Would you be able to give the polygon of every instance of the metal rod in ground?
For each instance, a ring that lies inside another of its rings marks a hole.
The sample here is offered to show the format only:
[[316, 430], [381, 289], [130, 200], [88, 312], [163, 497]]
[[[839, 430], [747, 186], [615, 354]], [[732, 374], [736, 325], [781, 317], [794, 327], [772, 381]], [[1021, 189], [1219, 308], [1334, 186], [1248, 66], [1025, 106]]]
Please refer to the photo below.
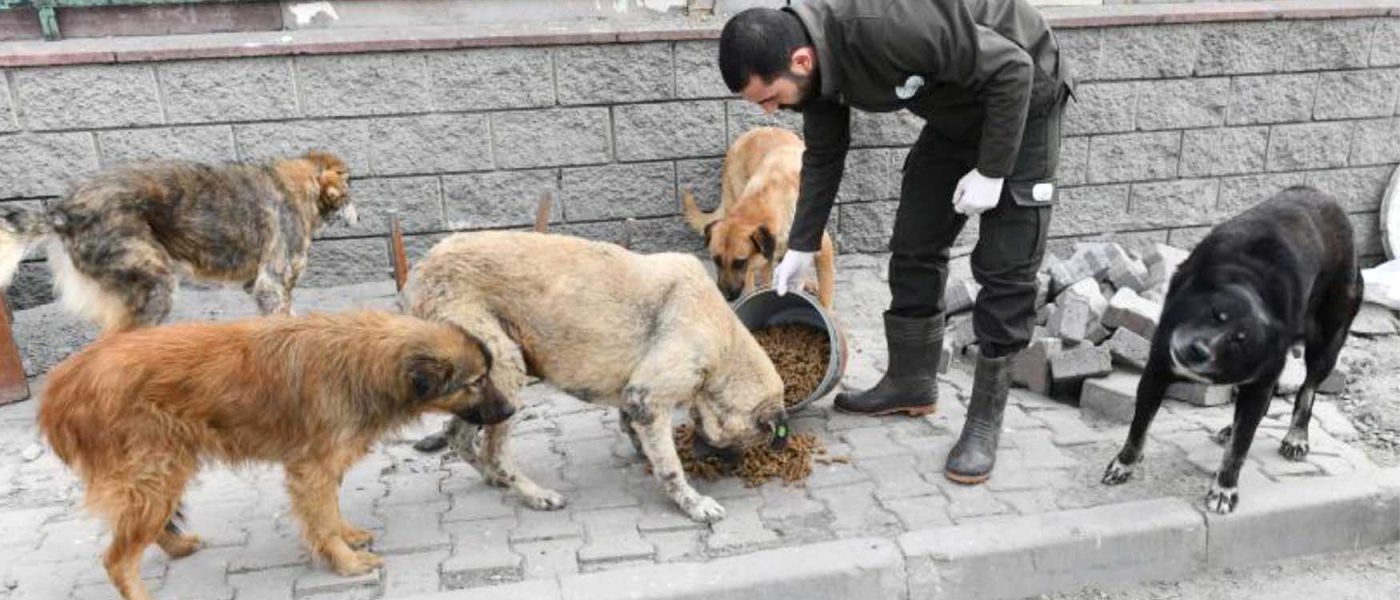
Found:
[[394, 278], [397, 290], [402, 291], [406, 283], [409, 267], [405, 251], [401, 227], [397, 217], [390, 217], [390, 251]]
[[552, 207], [552, 194], [547, 191], [542, 193], [538, 203], [535, 220], [534, 229], [535, 232], [544, 233], [548, 231]]
[[631, 250], [632, 245], [633, 233], [635, 228], [636, 218], [627, 218], [623, 224], [622, 240], [620, 245], [625, 249]]
[[13, 336], [10, 313], [4, 289], [0, 289], [0, 406], [28, 399], [30, 394], [23, 364]]

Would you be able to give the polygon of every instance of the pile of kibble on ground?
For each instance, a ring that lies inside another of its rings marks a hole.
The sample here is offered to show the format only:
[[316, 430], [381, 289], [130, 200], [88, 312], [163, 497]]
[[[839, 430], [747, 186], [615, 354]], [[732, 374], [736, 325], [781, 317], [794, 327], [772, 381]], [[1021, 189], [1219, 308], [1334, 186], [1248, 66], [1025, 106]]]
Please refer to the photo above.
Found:
[[810, 396], [817, 388], [825, 375], [830, 351], [830, 345], [827, 334], [820, 329], [800, 324], [784, 324], [761, 329], [754, 332], [754, 336], [770, 358], [784, 383], [784, 398], [786, 406], [791, 406]]
[[694, 429], [690, 424], [677, 427], [674, 438], [678, 454], [688, 475], [702, 480], [712, 480], [731, 475], [743, 478], [746, 487], [756, 487], [772, 479], [779, 478], [787, 485], [800, 484], [811, 475], [814, 461], [826, 464], [835, 462], [844, 463], [849, 462], [847, 457], [825, 457], [826, 449], [820, 439], [810, 434], [791, 434], [785, 448], [776, 451], [766, 444], [746, 448], [737, 465], [728, 465], [716, 457], [698, 462], [693, 455]]

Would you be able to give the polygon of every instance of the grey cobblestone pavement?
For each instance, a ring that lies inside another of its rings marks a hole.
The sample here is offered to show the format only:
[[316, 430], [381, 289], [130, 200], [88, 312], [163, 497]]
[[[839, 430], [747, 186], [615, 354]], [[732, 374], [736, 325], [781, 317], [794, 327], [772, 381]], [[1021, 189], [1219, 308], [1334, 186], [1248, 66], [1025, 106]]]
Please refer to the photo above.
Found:
[[[943, 382], [939, 411], [925, 418], [864, 418], [833, 412], [827, 399], [793, 416], [793, 427], [820, 436], [832, 455], [850, 456], [850, 464], [818, 465], [804, 488], [771, 483], [751, 489], [732, 479], [696, 484], [727, 507], [727, 519], [708, 526], [690, 522], [664, 497], [617, 426], [616, 412], [594, 408], [543, 385], [531, 386], [512, 441], [518, 464], [538, 482], [566, 493], [571, 504], [560, 512], [534, 512], [500, 489], [488, 487], [470, 467], [453, 456], [417, 454], [409, 444], [441, 423], [436, 418], [385, 440], [346, 476], [341, 497], [349, 521], [378, 533], [373, 549], [386, 557], [386, 567], [365, 577], [341, 578], [310, 562], [301, 548], [277, 468], [207, 469], [186, 497], [191, 530], [207, 540], [203, 551], [173, 562], [153, 546], [147, 552], [142, 572], [156, 597], [167, 599], [387, 598], [656, 563], [699, 561], [773, 548], [854, 537], [896, 536], [906, 531], [1165, 496], [1200, 498], [1222, 453], [1208, 434], [1228, 421], [1230, 406], [1199, 408], [1169, 400], [1155, 423], [1144, 473], [1130, 485], [1099, 486], [1098, 477], [1125, 434], [1125, 427], [1082, 419], [1078, 408], [1021, 390], [1013, 391], [995, 475], [986, 486], [966, 487], [945, 480], [940, 471], [963, 419], [971, 379], [967, 363], [959, 360]], [[0, 410], [0, 600], [117, 598], [98, 561], [106, 540], [99, 523], [79, 509], [77, 481], [39, 441], [33, 419], [37, 404], [33, 400]], [[1276, 400], [1242, 475], [1245, 490], [1258, 481], [1321, 478], [1376, 469], [1363, 451], [1351, 444], [1357, 432], [1327, 398], [1320, 398], [1311, 455], [1305, 463], [1289, 463], [1275, 452], [1291, 406]], [[845, 256], [839, 260], [838, 312], [850, 335], [850, 360], [844, 386], [859, 388], [875, 383], [886, 361], [879, 317], [888, 299], [881, 256]], [[41, 369], [83, 342], [83, 330], [48, 306], [16, 313], [17, 336], [32, 369]], [[392, 287], [378, 284], [298, 292], [297, 310], [334, 309], [353, 304], [388, 306]], [[192, 291], [178, 300], [180, 318], [251, 315], [251, 302], [239, 292]]]

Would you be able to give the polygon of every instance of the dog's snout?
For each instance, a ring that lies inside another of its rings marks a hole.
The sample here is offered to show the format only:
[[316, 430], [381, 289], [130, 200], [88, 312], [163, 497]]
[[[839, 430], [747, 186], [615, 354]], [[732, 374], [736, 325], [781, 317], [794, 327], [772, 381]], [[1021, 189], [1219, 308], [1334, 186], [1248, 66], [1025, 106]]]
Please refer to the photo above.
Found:
[[703, 433], [697, 431], [697, 435], [693, 436], [692, 447], [692, 454], [697, 461], [705, 461], [713, 458], [729, 465], [735, 465], [741, 460], [743, 452], [741, 448], [727, 448], [717, 447], [706, 438]]
[[504, 403], [486, 403], [488, 404], [474, 406], [458, 414], [460, 418], [474, 425], [494, 425], [505, 421], [511, 417], [515, 411], [513, 407]]
[[1212, 358], [1212, 353], [1210, 348], [1203, 340], [1197, 339], [1187, 346], [1183, 358], [1191, 364], [1204, 364], [1210, 362]]

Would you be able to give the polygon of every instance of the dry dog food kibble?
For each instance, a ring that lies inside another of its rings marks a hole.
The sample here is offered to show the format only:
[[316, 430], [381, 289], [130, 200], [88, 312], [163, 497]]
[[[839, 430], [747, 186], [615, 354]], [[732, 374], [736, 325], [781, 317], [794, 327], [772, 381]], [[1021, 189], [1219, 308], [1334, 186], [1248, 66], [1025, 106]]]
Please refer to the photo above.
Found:
[[791, 406], [806, 398], [817, 388], [825, 374], [830, 348], [828, 337], [822, 330], [802, 324], [784, 324], [760, 329], [753, 334], [770, 358], [784, 382], [784, 399], [786, 405]]
[[[712, 480], [727, 475], [737, 475], [743, 479], [746, 487], [756, 487], [773, 478], [780, 478], [786, 484], [790, 485], [802, 482], [811, 474], [814, 457], [825, 454], [826, 450], [820, 439], [810, 434], [795, 434], [790, 437], [787, 446], [782, 450], [772, 450], [766, 444], [745, 449], [736, 471], [732, 471], [719, 459], [696, 460], [692, 451], [694, 428], [688, 424], [677, 427], [674, 437], [678, 453], [685, 470], [690, 476], [701, 479]], [[824, 460], [817, 458], [821, 462], [843, 462], [843, 459]]]

